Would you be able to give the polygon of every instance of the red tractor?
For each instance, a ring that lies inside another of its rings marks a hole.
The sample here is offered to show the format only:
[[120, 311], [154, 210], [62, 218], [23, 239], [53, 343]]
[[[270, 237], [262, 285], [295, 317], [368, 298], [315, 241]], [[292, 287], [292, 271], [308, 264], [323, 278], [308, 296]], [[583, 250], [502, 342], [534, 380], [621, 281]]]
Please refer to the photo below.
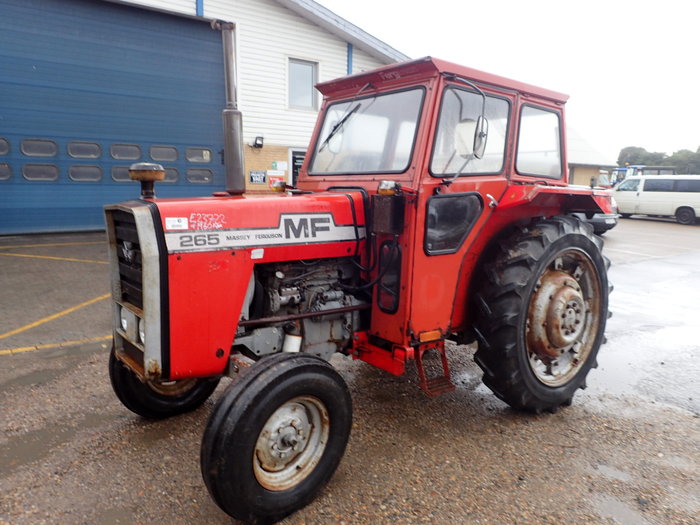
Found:
[[[109, 367], [112, 386], [125, 407], [146, 418], [163, 418], [198, 408], [212, 394], [223, 375], [235, 378], [214, 405], [201, 445], [201, 471], [212, 497], [226, 513], [243, 520], [276, 520], [308, 504], [331, 477], [344, 453], [351, 426], [351, 397], [342, 377], [326, 362], [337, 352], [365, 361], [398, 376], [410, 361], [416, 364], [421, 389], [430, 397], [453, 389], [444, 342], [479, 343], [475, 357], [487, 386], [512, 408], [538, 413], [569, 405], [596, 362], [608, 315], [607, 259], [601, 254], [602, 240], [570, 213], [612, 213], [607, 192], [568, 185], [563, 95], [429, 57], [318, 84], [325, 99], [296, 188], [278, 184], [278, 194], [243, 195], [242, 170], [235, 170], [227, 191], [204, 199], [155, 199], [152, 181], [163, 174], [157, 165], [134, 166], [133, 177], [142, 181], [142, 198], [106, 207], [114, 312], [114, 341]], [[427, 353], [437, 355], [430, 368], [423, 365]], [[241, 122], [232, 109], [234, 127]]]

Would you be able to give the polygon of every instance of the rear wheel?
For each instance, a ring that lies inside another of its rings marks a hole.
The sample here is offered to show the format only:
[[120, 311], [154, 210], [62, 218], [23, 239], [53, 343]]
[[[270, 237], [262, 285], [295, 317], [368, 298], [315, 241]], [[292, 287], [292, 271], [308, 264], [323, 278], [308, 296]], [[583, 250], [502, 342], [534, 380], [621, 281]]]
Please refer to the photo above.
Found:
[[216, 388], [219, 382], [219, 378], [195, 378], [173, 381], [151, 381], [143, 382], [116, 357], [114, 349], [112, 349], [109, 361], [109, 373], [112, 386], [115, 393], [124, 406], [133, 412], [145, 418], [152, 419], [161, 419], [187, 412], [196, 409], [206, 401]]
[[348, 440], [351, 427], [352, 411], [349, 391], [342, 378], [331, 366], [320, 358], [303, 354], [277, 354], [259, 359], [240, 380], [231, 384], [216, 404], [205, 430], [201, 448], [201, 468], [205, 483], [214, 500], [227, 514], [244, 521], [277, 521], [310, 503], [329, 480], [340, 462]]
[[608, 308], [607, 260], [601, 254], [602, 240], [592, 233], [590, 226], [573, 217], [557, 217], [547, 220], [541, 220], [500, 242], [498, 251], [487, 260], [485, 276], [476, 295], [475, 324], [480, 341], [475, 359], [484, 372], [483, 381], [496, 395], [514, 408], [533, 412], [554, 411], [560, 406], [570, 404], [576, 389], [585, 387], [585, 379], [591, 368], [596, 366], [596, 357], [603, 340]]
[[693, 209], [688, 207], [682, 207], [677, 210], [675, 216], [678, 223], [685, 225], [690, 225], [695, 223], [696, 218], [695, 213]]

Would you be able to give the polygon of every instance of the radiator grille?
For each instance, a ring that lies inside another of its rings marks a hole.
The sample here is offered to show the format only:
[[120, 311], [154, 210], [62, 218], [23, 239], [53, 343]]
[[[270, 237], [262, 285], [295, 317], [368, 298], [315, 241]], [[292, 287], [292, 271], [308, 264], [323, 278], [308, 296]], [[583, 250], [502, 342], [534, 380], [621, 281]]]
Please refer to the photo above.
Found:
[[118, 262], [121, 293], [121, 299], [143, 310], [142, 269], [142, 257], [140, 244], [134, 216], [130, 213], [119, 210], [113, 210], [112, 215], [115, 231], [116, 247]]

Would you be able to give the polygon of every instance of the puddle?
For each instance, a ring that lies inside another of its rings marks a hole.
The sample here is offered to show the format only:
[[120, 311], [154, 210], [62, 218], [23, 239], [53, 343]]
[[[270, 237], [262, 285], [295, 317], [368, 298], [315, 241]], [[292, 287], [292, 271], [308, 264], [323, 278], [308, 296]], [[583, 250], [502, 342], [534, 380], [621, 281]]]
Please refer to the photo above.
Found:
[[57, 426], [26, 432], [10, 438], [0, 449], [0, 472], [7, 476], [11, 470], [13, 470], [41, 459], [49, 455], [53, 449], [73, 440], [79, 430], [84, 430], [88, 428], [95, 428], [114, 420], [113, 414], [88, 414], [80, 421], [74, 420], [75, 426]]
[[49, 428], [27, 432], [9, 439], [7, 443], [0, 447], [0, 471], [7, 475], [12, 470], [46, 457], [54, 448], [72, 440], [78, 430], [74, 428], [53, 426]]
[[632, 476], [625, 472], [609, 466], [602, 464], [600, 464], [595, 467], [595, 471], [605, 477], [611, 480], [616, 480], [624, 482], [632, 481]]
[[606, 518], [611, 519], [619, 525], [650, 525], [649, 521], [645, 520], [643, 516], [635, 509], [629, 505], [611, 496], [603, 494], [594, 494], [592, 500], [593, 506], [601, 518]]

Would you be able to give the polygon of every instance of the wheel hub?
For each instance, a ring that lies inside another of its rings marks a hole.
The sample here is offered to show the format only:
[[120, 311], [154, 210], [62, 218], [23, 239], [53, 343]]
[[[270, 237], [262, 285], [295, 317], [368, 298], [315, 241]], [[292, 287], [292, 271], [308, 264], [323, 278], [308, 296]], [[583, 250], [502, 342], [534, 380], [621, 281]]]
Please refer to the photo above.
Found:
[[295, 404], [286, 405], [276, 412], [266, 426], [261, 435], [265, 437], [255, 451], [263, 469], [274, 472], [282, 470], [289, 462], [294, 460], [306, 446], [310, 432], [310, 423], [301, 406]]
[[585, 301], [578, 283], [571, 275], [561, 270], [547, 271], [538, 283], [536, 292], [531, 300], [528, 319], [529, 328], [528, 335], [528, 343], [531, 350], [539, 356], [545, 357], [556, 358], [568, 347], [575, 343], [580, 337], [585, 327], [586, 307]]
[[315, 397], [301, 396], [282, 404], [268, 419], [260, 433], [255, 446], [253, 468], [258, 482], [267, 489], [275, 491], [285, 490], [297, 484], [312, 472], [325, 450], [330, 430], [328, 413], [323, 403]]

